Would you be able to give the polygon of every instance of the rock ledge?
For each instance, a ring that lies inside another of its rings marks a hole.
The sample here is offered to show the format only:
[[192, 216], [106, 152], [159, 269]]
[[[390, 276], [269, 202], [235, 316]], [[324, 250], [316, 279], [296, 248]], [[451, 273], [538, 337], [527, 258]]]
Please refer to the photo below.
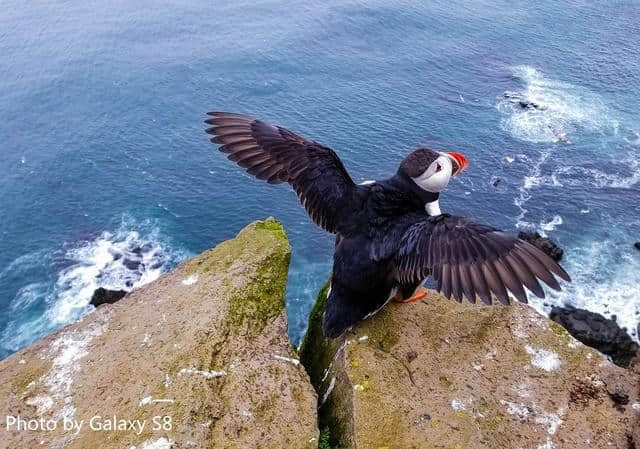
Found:
[[360, 324], [342, 338], [332, 341], [321, 337], [321, 316], [326, 293], [325, 286], [312, 313], [309, 330], [301, 349], [301, 358], [320, 397], [320, 427], [331, 429], [333, 442], [350, 449], [389, 447], [395, 449], [464, 448], [619, 448], [640, 447], [640, 425], [638, 380], [633, 374], [606, 361], [598, 352], [579, 343], [559, 325], [540, 315], [530, 307], [518, 303], [507, 307], [460, 304], [430, 293], [425, 300], [412, 304], [390, 303], [376, 315]]
[[[174, 271], [131, 293], [113, 305], [104, 305], [77, 323], [70, 325], [0, 362], [0, 413], [4, 416], [19, 416], [25, 420], [40, 418], [58, 423], [56, 430], [23, 431], [3, 426], [0, 448], [73, 448], [77, 449], [168, 448], [298, 448], [313, 449], [317, 448], [316, 395], [288, 339], [284, 299], [286, 277], [291, 250], [281, 225], [272, 219], [248, 225], [237, 237], [183, 263]], [[106, 422], [115, 415], [120, 419], [146, 423], [143, 427], [105, 431]], [[79, 432], [63, 429], [64, 418], [84, 421]], [[88, 422], [97, 415], [93, 430]]]

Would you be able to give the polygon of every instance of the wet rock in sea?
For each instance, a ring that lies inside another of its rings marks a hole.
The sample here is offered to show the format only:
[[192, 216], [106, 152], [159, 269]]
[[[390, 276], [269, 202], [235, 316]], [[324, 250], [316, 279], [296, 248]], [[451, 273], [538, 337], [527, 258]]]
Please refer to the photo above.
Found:
[[541, 236], [538, 232], [526, 231], [520, 231], [518, 235], [520, 239], [528, 242], [535, 246], [546, 254], [554, 260], [559, 261], [562, 259], [564, 250], [549, 238]]
[[498, 192], [504, 193], [507, 189], [507, 183], [503, 178], [496, 176], [492, 176], [490, 180], [489, 179], [489, 184]]
[[640, 241], [639, 241], [635, 243], [634, 246], [636, 249], [640, 250]]
[[545, 109], [540, 107], [541, 106], [536, 103], [531, 101], [525, 100], [521, 100], [517, 102], [521, 109]]
[[130, 249], [131, 253], [141, 256], [143, 253], [147, 253], [153, 249], [153, 245], [152, 244], [147, 242], [142, 245], [137, 245]]
[[103, 304], [112, 304], [118, 301], [125, 296], [127, 292], [123, 290], [109, 290], [101, 287], [95, 290], [90, 301], [90, 304], [96, 307]]
[[623, 367], [629, 366], [630, 361], [634, 358], [640, 349], [637, 343], [630, 337], [628, 333], [617, 324], [614, 316], [610, 319], [596, 313], [570, 306], [553, 306], [550, 313], [550, 318], [565, 328], [575, 338], [588, 346], [590, 346], [611, 357], [614, 363]]
[[125, 258], [123, 261], [123, 265], [127, 268], [132, 271], [137, 271], [141, 264], [141, 260], [137, 259]]

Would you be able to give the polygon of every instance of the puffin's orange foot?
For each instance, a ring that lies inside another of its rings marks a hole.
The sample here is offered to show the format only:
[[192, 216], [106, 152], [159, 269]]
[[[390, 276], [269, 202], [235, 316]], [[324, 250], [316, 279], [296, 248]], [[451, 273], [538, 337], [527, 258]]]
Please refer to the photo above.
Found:
[[400, 293], [398, 293], [393, 297], [394, 301], [402, 303], [407, 303], [417, 301], [422, 299], [426, 296], [427, 290], [426, 288], [421, 288], [417, 290], [417, 291], [414, 295], [410, 297], [405, 299], [401, 297]]

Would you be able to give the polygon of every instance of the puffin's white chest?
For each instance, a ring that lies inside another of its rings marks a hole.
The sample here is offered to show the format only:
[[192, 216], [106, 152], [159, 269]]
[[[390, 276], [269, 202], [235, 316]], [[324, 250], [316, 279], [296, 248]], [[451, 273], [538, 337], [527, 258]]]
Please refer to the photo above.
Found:
[[429, 216], [437, 216], [442, 214], [439, 204], [439, 200], [435, 200], [435, 201], [428, 203], [425, 204], [425, 209]]

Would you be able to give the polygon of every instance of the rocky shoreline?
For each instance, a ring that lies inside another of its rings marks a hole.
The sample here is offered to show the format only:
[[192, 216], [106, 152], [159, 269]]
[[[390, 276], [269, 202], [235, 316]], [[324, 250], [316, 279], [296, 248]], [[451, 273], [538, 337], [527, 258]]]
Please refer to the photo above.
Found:
[[112, 303], [111, 295], [92, 313], [0, 362], [0, 412], [4, 415], [0, 448], [117, 448], [134, 449], [233, 448], [369, 449], [476, 448], [640, 448], [640, 364], [632, 361], [628, 370], [613, 364], [595, 350], [578, 342], [560, 325], [522, 304], [490, 307], [450, 302], [433, 293], [416, 304], [391, 304], [337, 340], [324, 339], [320, 325], [328, 284], [321, 291], [310, 317], [309, 329], [298, 352], [288, 340], [284, 293], [291, 250], [281, 225], [272, 218], [246, 226], [237, 237], [182, 263], [174, 271]]

